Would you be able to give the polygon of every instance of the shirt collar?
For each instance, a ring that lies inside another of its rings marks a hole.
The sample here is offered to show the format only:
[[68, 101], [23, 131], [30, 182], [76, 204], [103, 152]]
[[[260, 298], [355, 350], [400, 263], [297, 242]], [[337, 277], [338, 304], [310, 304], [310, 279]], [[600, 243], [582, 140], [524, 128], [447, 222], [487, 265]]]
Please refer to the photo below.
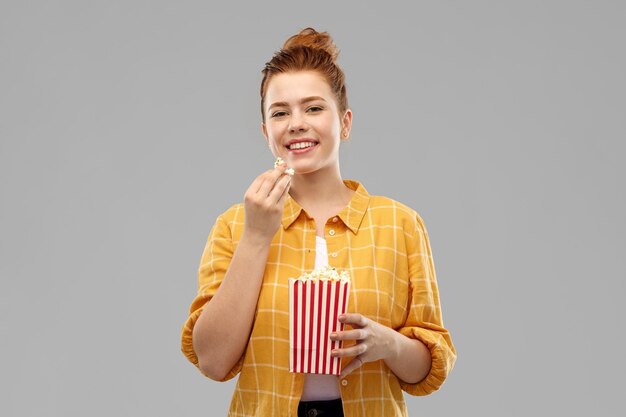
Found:
[[[355, 234], [357, 233], [369, 204], [370, 196], [364, 186], [357, 181], [353, 180], [343, 180], [344, 184], [349, 188], [355, 191], [348, 205], [341, 210], [337, 215], [350, 230]], [[312, 217], [289, 195], [287, 195], [283, 212], [282, 223], [284, 229], [288, 229], [303, 212], [310, 220]]]

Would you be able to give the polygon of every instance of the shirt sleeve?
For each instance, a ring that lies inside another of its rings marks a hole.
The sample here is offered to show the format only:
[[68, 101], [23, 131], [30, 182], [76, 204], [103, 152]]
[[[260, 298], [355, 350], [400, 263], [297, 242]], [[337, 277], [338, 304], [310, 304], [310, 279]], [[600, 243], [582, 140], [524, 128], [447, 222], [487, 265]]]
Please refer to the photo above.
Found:
[[427, 376], [420, 382], [411, 384], [400, 381], [402, 389], [412, 395], [427, 395], [439, 389], [452, 369], [456, 358], [456, 352], [449, 333], [443, 326], [439, 295], [434, 266], [428, 235], [420, 216], [416, 214], [416, 222], [410, 238], [407, 242], [407, 248], [409, 267], [409, 311], [404, 326], [399, 329], [400, 333], [410, 338], [419, 340], [428, 348], [431, 354], [432, 362], [431, 368]]
[[[193, 328], [204, 308], [214, 295], [221, 284], [233, 256], [233, 249], [232, 236], [228, 223], [221, 215], [212, 228], [202, 255], [198, 273], [198, 292], [189, 309], [189, 316], [182, 328], [181, 349], [189, 361], [199, 368], [199, 362], [193, 347]], [[235, 365], [221, 381], [229, 380], [240, 372], [243, 361], [243, 355]]]

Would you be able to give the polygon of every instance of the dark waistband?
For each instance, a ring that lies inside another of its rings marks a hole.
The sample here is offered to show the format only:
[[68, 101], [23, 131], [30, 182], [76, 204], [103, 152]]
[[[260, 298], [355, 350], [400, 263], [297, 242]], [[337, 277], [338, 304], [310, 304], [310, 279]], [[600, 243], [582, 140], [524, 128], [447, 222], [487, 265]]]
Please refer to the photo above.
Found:
[[298, 409], [298, 415], [301, 416], [343, 416], [343, 410], [341, 397], [337, 399], [322, 401], [300, 401]]

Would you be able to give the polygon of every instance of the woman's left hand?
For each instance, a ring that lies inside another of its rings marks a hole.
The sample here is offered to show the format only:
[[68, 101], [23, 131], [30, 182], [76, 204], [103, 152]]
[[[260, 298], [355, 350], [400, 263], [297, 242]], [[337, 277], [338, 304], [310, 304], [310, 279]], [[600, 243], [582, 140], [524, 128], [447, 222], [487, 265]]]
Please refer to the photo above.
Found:
[[345, 366], [341, 373], [340, 378], [344, 377], [367, 362], [369, 362], [391, 358], [395, 353], [395, 349], [398, 333], [392, 329], [356, 313], [347, 313], [339, 316], [339, 322], [349, 325], [354, 329], [337, 332], [330, 335], [331, 340], [356, 340], [356, 345], [345, 348], [333, 350], [331, 354], [335, 357], [347, 357], [354, 356], [353, 360]]

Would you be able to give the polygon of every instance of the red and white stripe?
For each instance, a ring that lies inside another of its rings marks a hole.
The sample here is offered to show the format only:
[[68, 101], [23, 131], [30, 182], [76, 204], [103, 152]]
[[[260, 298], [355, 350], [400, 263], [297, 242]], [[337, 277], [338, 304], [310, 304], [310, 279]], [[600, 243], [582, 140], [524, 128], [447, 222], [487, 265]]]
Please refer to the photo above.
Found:
[[336, 331], [342, 331], [344, 326], [337, 319], [339, 315], [346, 313], [349, 291], [349, 282], [333, 281], [320, 281], [289, 279], [290, 349], [290, 372], [340, 375], [341, 368], [341, 358], [331, 358], [331, 351], [342, 347], [342, 341], [331, 341], [329, 337], [330, 333]]

